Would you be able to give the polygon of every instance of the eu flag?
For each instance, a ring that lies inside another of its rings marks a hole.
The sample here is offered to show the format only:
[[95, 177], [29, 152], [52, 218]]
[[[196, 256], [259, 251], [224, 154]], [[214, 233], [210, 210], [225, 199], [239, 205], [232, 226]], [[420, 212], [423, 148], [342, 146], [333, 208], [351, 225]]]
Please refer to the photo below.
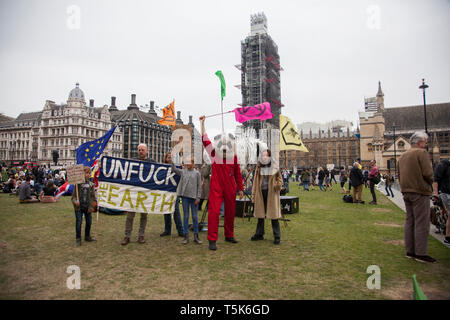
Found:
[[82, 164], [85, 166], [93, 167], [92, 166], [97, 159], [99, 159], [105, 147], [113, 133], [116, 127], [111, 128], [105, 135], [95, 140], [87, 142], [78, 147], [76, 151], [77, 164]]

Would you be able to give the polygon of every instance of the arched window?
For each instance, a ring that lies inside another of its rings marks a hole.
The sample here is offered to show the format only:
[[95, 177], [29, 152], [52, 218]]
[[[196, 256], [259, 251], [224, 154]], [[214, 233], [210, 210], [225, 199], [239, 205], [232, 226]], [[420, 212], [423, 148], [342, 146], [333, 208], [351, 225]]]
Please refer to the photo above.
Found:
[[367, 146], [369, 152], [372, 152], [373, 151], [373, 147], [371, 143], [370, 142]]
[[404, 149], [405, 147], [405, 143], [402, 141], [400, 141], [397, 143], [398, 149]]

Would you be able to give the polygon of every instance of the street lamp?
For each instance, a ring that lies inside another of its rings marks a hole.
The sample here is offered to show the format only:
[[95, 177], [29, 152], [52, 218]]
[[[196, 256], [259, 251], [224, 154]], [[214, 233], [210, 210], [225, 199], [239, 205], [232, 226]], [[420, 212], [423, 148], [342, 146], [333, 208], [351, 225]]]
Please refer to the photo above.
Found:
[[394, 122], [392, 127], [393, 127], [394, 143], [394, 161], [395, 171], [395, 175], [393, 176], [397, 177], [397, 171], [396, 154], [396, 138], [395, 131], [396, 125], [395, 127], [395, 122]]
[[[429, 86], [425, 84], [425, 79], [422, 79], [422, 85], [418, 87], [420, 88], [418, 89], [422, 89], [423, 94], [424, 112], [425, 131], [427, 134], [428, 136], [427, 123], [426, 105], [426, 100], [425, 91]], [[428, 150], [428, 144], [427, 146], [427, 152]]]

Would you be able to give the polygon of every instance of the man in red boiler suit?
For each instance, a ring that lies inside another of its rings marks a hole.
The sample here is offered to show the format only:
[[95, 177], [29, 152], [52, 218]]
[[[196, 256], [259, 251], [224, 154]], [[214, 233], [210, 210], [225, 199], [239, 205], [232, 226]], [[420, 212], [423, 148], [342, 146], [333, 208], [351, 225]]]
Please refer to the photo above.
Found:
[[211, 158], [212, 165], [209, 195], [208, 218], [208, 237], [210, 250], [217, 250], [216, 243], [218, 236], [218, 232], [220, 208], [223, 201], [225, 205], [224, 226], [225, 241], [233, 243], [237, 243], [234, 237], [234, 222], [236, 202], [236, 191], [239, 190], [239, 198], [243, 199], [243, 182], [237, 157], [234, 151], [234, 142], [231, 137], [222, 134], [215, 138], [215, 144], [213, 145], [206, 134], [204, 124], [205, 116], [200, 117], [202, 140], [204, 146]]

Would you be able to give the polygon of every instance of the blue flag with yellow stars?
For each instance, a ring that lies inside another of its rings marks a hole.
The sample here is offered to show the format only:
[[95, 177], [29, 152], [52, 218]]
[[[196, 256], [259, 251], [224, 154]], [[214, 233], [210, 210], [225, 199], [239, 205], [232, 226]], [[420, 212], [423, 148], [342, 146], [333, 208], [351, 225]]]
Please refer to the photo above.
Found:
[[99, 159], [105, 147], [113, 133], [116, 127], [111, 128], [105, 135], [95, 140], [87, 142], [78, 147], [76, 151], [77, 164], [82, 164], [85, 166], [93, 167], [92, 166], [97, 159]]

